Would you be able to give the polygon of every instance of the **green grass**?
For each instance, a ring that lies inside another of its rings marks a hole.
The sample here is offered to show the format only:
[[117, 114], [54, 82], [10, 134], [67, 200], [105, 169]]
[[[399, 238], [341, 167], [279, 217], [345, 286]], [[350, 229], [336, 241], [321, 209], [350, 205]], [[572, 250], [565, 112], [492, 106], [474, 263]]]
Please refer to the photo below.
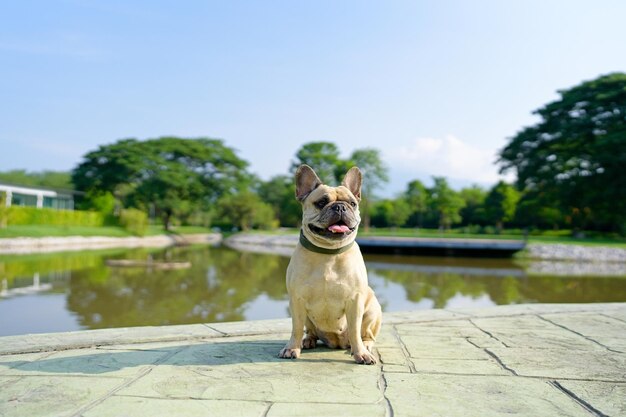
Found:
[[[506, 230], [501, 234], [479, 234], [465, 233], [459, 230], [452, 230], [443, 232], [437, 229], [409, 229], [405, 228], [399, 229], [385, 229], [371, 229], [366, 234], [362, 229], [359, 233], [359, 236], [382, 236], [436, 238], [457, 238], [480, 239], [506, 239], [519, 240], [524, 239], [524, 235], [520, 232], [513, 231], [512, 233]], [[571, 236], [571, 231], [546, 231], [539, 234], [530, 234], [528, 237], [528, 243], [553, 244], [568, 244], [598, 246], [605, 246], [607, 245], [626, 248], [626, 239], [617, 237], [600, 235], [596, 236], [581, 238]]]
[[[95, 236], [118, 237], [128, 237], [133, 235], [121, 227], [111, 226], [92, 227], [86, 226], [58, 226], [36, 225], [15, 225], [0, 230], [0, 238], [31, 237], [35, 238], [40, 237]], [[188, 226], [182, 226], [174, 228], [173, 233], [184, 234], [211, 233], [210, 229], [202, 227]], [[145, 236], [154, 236], [166, 233], [162, 226], [150, 225]]]

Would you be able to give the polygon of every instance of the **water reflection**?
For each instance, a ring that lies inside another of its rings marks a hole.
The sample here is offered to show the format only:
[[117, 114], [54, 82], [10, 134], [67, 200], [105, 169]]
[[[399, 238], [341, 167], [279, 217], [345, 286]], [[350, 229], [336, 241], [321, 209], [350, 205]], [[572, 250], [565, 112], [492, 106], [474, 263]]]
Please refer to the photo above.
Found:
[[[181, 248], [92, 251], [18, 256], [0, 256], [0, 335], [69, 330], [152, 325], [180, 324], [288, 317], [284, 278], [289, 257], [206, 247], [185, 247]], [[366, 256], [370, 283], [375, 289], [385, 311], [454, 307], [464, 307], [533, 302], [595, 302], [626, 301], [626, 276], [596, 276], [576, 277], [535, 274], [532, 270], [511, 260], [501, 260], [376, 256]], [[145, 260], [150, 257], [156, 261], [190, 261], [190, 269], [164, 270], [147, 267], [119, 268], [105, 265], [106, 259], [130, 259]]]

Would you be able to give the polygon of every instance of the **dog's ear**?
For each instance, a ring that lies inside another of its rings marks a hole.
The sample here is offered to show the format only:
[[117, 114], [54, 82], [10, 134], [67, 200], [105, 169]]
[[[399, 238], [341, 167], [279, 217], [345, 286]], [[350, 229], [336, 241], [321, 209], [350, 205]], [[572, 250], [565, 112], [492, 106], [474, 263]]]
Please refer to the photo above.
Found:
[[346, 174], [341, 184], [350, 190], [355, 197], [360, 201], [361, 199], [361, 192], [362, 176], [361, 172], [358, 167], [352, 167]]
[[323, 183], [321, 181], [313, 169], [307, 165], [303, 164], [297, 169], [296, 174], [296, 198], [301, 202], [315, 189]]

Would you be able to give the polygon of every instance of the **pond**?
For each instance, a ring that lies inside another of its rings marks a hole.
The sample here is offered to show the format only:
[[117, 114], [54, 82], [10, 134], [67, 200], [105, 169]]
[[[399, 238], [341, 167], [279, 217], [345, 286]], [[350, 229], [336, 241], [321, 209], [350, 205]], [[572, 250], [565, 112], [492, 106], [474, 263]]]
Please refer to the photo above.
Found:
[[[222, 247], [192, 246], [161, 249], [128, 249], [28, 255], [0, 255], [0, 336], [117, 327], [183, 324], [263, 319], [288, 317], [288, 303], [284, 280], [289, 257], [238, 251]], [[481, 307], [521, 303], [578, 303], [626, 301], [626, 275], [561, 276], [536, 270], [515, 260], [410, 257], [365, 255], [369, 279], [385, 311], [443, 308]], [[192, 264], [186, 269], [162, 270], [151, 267], [124, 267], [108, 266], [106, 260], [123, 259], [187, 262]]]

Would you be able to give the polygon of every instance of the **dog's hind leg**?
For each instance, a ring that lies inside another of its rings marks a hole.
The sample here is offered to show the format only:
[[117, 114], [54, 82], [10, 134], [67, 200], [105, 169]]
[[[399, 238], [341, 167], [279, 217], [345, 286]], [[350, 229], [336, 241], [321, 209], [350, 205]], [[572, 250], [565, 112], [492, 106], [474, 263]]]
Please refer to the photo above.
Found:
[[302, 342], [302, 349], [311, 349], [316, 347], [318, 338], [317, 330], [315, 326], [307, 316], [305, 323], [305, 336]]

